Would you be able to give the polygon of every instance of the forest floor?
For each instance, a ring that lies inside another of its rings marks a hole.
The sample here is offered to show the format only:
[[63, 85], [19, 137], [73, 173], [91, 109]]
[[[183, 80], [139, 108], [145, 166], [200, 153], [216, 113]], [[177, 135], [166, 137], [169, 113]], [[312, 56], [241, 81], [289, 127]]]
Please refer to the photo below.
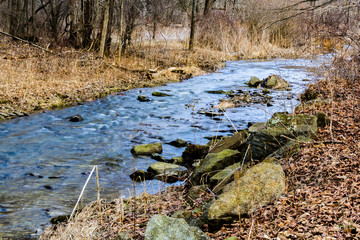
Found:
[[[53, 47], [50, 53], [25, 43], [0, 37], [0, 120], [24, 116], [35, 112], [39, 112], [67, 107], [76, 104], [97, 99], [112, 94], [116, 94], [134, 88], [150, 87], [183, 80], [187, 78], [215, 71], [224, 65], [224, 61], [253, 58], [296, 57], [303, 51], [292, 49], [282, 49], [275, 46], [263, 44], [246, 56], [233, 54], [226, 54], [222, 52], [203, 48], [197, 48], [193, 51], [189, 51], [184, 43], [176, 42], [149, 42], [131, 47], [120, 60], [117, 56], [101, 58], [93, 51], [80, 50], [64, 47]], [[46, 46], [45, 42], [40, 45]]]
[[[360, 110], [359, 106], [360, 92], [360, 83], [353, 84], [341, 79], [331, 79], [331, 81], [324, 79], [310, 87], [320, 93], [320, 99], [331, 99], [330, 103], [325, 104], [320, 102], [310, 105], [304, 105], [298, 108], [298, 113], [316, 114], [319, 110], [330, 116], [331, 124], [320, 130], [317, 139], [312, 143], [302, 143], [299, 152], [286, 159], [282, 159], [282, 165], [286, 174], [287, 192], [278, 200], [265, 206], [247, 218], [242, 218], [232, 224], [226, 225], [216, 232], [209, 232], [206, 224], [202, 228], [211, 239], [225, 239], [232, 236], [242, 239], [360, 239], [360, 177], [359, 173], [360, 163]], [[147, 221], [155, 214], [164, 214], [169, 216], [176, 211], [181, 209], [193, 214], [196, 219], [202, 213], [194, 214], [197, 207], [212, 196], [206, 193], [201, 198], [190, 200], [185, 198], [186, 187], [171, 187], [156, 195], [150, 195], [146, 194], [125, 200], [116, 199], [108, 203], [104, 201], [99, 205], [95, 202], [87, 207], [77, 216], [67, 224], [54, 225], [44, 233], [43, 239], [65, 239], [70, 237], [83, 236], [78, 239], [114, 239], [124, 233], [134, 239], [144, 239], [145, 230]]]

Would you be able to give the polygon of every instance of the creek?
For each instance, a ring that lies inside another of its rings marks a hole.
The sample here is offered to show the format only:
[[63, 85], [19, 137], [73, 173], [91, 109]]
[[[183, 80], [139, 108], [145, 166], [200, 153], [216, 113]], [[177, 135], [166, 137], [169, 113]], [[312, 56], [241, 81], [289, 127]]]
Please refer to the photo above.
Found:
[[[101, 197], [110, 200], [114, 198], [127, 197], [133, 194], [133, 183], [129, 177], [133, 170], [133, 160], [137, 169], [146, 170], [149, 165], [156, 161], [146, 157], [133, 157], [130, 152], [132, 145], [163, 141], [163, 156], [167, 158], [180, 156], [184, 148], [176, 148], [166, 143], [179, 138], [195, 144], [206, 144], [209, 138], [217, 135], [230, 136], [234, 130], [232, 124], [239, 130], [247, 128], [249, 122], [267, 121], [274, 112], [285, 111], [292, 112], [299, 103], [298, 98], [308, 83], [303, 79], [314, 79], [314, 72], [308, 69], [319, 65], [319, 61], [296, 59], [285, 60], [279, 59], [268, 61], [240, 61], [228, 62], [224, 68], [215, 73], [195, 77], [179, 83], [174, 83], [154, 88], [135, 89], [69, 108], [37, 114], [0, 123], [0, 238], [11, 237], [18, 239], [36, 238], [49, 223], [51, 217], [70, 213], [94, 164], [99, 166]], [[252, 76], [266, 78], [271, 74], [278, 74], [290, 83], [292, 91], [271, 91], [270, 95], [274, 101], [271, 106], [256, 104], [227, 110], [225, 115], [216, 119], [196, 113], [217, 104], [221, 98], [227, 98], [222, 94], [211, 94], [206, 91], [215, 90], [239, 90], [262, 93], [260, 89], [250, 88], [244, 83]], [[144, 192], [155, 193], [167, 186], [167, 184], [154, 180], [135, 184], [136, 194]], [[96, 199], [96, 180], [92, 176], [83, 200], [84, 205]], [[81, 122], [70, 122], [65, 118], [79, 113], [85, 119]], [[151, 102], [141, 102], [136, 99], [140, 94], [151, 97]], [[171, 95], [164, 97], [150, 96], [153, 91], [163, 92]]]

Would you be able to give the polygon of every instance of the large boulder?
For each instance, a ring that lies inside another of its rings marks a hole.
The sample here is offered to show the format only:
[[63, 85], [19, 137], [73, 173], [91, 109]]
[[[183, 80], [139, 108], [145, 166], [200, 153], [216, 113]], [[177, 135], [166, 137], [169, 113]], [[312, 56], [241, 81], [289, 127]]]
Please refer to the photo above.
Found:
[[261, 87], [269, 89], [282, 90], [288, 90], [290, 86], [288, 82], [281, 78], [280, 76], [274, 74], [264, 79], [261, 83]]
[[194, 171], [191, 179], [193, 184], [197, 185], [201, 183], [208, 183], [210, 178], [214, 175], [220, 170], [236, 162], [239, 162], [240, 160], [241, 153], [240, 152], [236, 150], [227, 149], [218, 153], [210, 153], [201, 161], [200, 166], [196, 167]]
[[314, 138], [317, 133], [317, 120], [316, 116], [306, 115], [301, 114], [297, 115], [291, 115], [284, 113], [275, 113], [271, 119], [266, 123], [259, 123], [252, 125], [249, 129], [249, 134], [248, 143], [250, 146], [251, 151], [246, 155], [246, 161], [249, 161], [251, 158], [261, 160], [277, 150], [281, 147], [285, 145], [292, 139], [294, 140], [301, 136], [308, 138]]
[[245, 145], [248, 134], [247, 131], [241, 131], [234, 134], [234, 135], [228, 138], [226, 138], [216, 143], [216, 144], [210, 151], [210, 153], [218, 153], [224, 150], [228, 149], [237, 150], [241, 151]]
[[149, 221], [146, 228], [145, 235], [145, 240], [182, 240], [186, 239], [187, 240], [211, 240], [208, 236], [197, 227], [191, 227], [184, 219], [178, 218], [172, 218], [167, 216], [161, 215], [154, 215]]
[[247, 215], [252, 213], [262, 206], [279, 198], [281, 194], [285, 191], [285, 175], [283, 169], [276, 159], [270, 158], [265, 161], [250, 168], [241, 178], [237, 179], [225, 187], [223, 193], [219, 195], [217, 200], [211, 205], [208, 211], [208, 219], [212, 225], [231, 221], [238, 218], [242, 215]]
[[186, 172], [187, 170], [185, 167], [174, 164], [167, 163], [163, 162], [158, 162], [151, 164], [147, 170], [147, 172], [154, 176], [154, 178], [162, 181], [169, 182], [175, 182], [179, 180]]
[[156, 142], [158, 143], [145, 144], [141, 145], [137, 145], [132, 148], [131, 151], [133, 155], [147, 155], [151, 156], [154, 153], [162, 153], [162, 143], [160, 142]]

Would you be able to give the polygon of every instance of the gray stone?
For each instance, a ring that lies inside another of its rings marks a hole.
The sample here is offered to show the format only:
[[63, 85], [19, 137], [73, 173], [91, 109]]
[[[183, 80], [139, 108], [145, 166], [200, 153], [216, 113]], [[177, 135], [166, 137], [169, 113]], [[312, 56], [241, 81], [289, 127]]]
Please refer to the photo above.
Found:
[[208, 236], [197, 227], [191, 227], [184, 219], [176, 218], [172, 218], [167, 216], [161, 215], [154, 215], [149, 221], [146, 228], [145, 236], [145, 240], [204, 240], [211, 240]]
[[281, 194], [285, 191], [285, 175], [281, 166], [276, 159], [270, 158], [268, 160], [256, 165], [251, 168], [240, 178], [236, 179], [225, 188], [223, 193], [219, 195], [217, 200], [210, 206], [208, 213], [208, 220], [213, 223], [217, 223], [217, 224], [230, 221], [237, 219], [242, 215], [247, 215], [252, 213], [262, 206], [279, 198]]
[[198, 159], [202, 159], [205, 157], [209, 150], [209, 146], [192, 144], [189, 144], [184, 151], [182, 155], [183, 161], [185, 166], [191, 167], [195, 160]]
[[176, 140], [169, 142], [168, 144], [173, 146], [181, 148], [181, 147], [185, 147], [189, 144], [184, 140], [180, 139], [176, 139]]

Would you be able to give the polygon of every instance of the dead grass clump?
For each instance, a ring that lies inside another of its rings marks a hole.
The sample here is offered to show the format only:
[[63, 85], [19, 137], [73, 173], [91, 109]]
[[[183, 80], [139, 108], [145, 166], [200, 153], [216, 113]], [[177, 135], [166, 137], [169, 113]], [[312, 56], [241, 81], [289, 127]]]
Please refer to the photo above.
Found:
[[138, 196], [127, 199], [115, 199], [109, 203], [102, 199], [99, 203], [95, 201], [87, 206], [70, 221], [67, 223], [61, 223], [50, 227], [41, 235], [40, 239], [44, 239], [49, 240], [54, 239], [58, 240], [63, 239], [115, 239], [122, 234], [126, 234], [130, 236], [134, 239], [144, 239], [145, 227], [148, 220], [155, 214], [171, 215], [172, 212], [185, 208], [187, 204], [185, 200], [184, 187], [170, 187], [156, 195], [150, 195], [146, 193]]

